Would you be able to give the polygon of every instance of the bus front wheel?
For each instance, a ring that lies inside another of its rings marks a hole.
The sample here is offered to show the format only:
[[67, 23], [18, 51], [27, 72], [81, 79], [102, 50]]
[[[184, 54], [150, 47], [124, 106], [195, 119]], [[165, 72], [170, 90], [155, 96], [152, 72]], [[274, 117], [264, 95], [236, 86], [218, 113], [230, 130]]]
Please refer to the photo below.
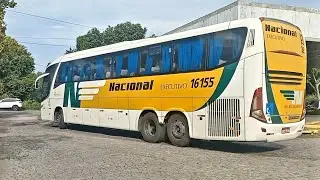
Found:
[[173, 145], [181, 147], [185, 147], [190, 145], [191, 140], [190, 140], [188, 123], [186, 118], [180, 114], [173, 114], [169, 119], [167, 125], [167, 135], [170, 141]]
[[148, 142], [152, 143], [156, 143], [161, 142], [164, 140], [165, 136], [165, 128], [161, 125], [160, 125], [157, 117], [154, 113], [150, 112], [141, 117], [141, 127], [140, 129], [143, 139]]
[[67, 128], [67, 124], [64, 122], [64, 118], [62, 109], [58, 109], [55, 111], [54, 118], [55, 116], [55, 121], [57, 122], [60, 129], [65, 129]]

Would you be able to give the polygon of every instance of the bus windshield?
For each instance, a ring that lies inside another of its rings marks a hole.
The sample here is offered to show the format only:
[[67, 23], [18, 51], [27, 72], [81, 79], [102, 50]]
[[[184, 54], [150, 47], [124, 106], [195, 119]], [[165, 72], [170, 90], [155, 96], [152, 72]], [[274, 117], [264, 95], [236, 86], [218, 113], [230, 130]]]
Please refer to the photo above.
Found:
[[50, 75], [45, 76], [42, 81], [41, 83], [40, 81], [40, 91], [41, 93], [40, 98], [42, 102], [44, 100], [49, 96], [52, 83], [55, 72], [57, 68], [57, 64], [55, 64], [51, 66], [46, 69], [45, 73], [47, 73]]

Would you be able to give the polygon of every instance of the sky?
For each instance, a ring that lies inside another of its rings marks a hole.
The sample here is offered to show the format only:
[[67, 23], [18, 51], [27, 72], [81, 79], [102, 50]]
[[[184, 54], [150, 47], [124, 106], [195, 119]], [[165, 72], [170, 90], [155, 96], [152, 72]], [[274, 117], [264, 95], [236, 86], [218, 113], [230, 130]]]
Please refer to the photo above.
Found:
[[[148, 29], [147, 35], [153, 34], [160, 35], [225, 6], [233, 2], [233, 0], [156, 0], [119, 0], [115, 1], [97, 0], [88, 1], [70, 0], [56, 0], [52, 1], [48, 0], [15, 0], [18, 6], [12, 10], [56, 19], [85, 25], [90, 27], [78, 26], [51, 21], [8, 11], [5, 17], [7, 25], [7, 34], [12, 37], [25, 46], [35, 59], [36, 67], [36, 71], [44, 71], [47, 64], [65, 53], [65, 50], [75, 46], [77, 37], [86, 33], [92, 27], [96, 27], [100, 29], [104, 29], [109, 25], [113, 26], [117, 24], [129, 21], [140, 24]], [[320, 8], [320, 1], [316, 0], [255, 0], [257, 2], [261, 2], [275, 4], [283, 4], [303, 7], [316, 8]], [[66, 39], [37, 39], [39, 38], [68, 38]], [[64, 46], [55, 46], [39, 45], [39, 44], [62, 45]], [[38, 45], [34, 44], [27, 43], [38, 43]]]

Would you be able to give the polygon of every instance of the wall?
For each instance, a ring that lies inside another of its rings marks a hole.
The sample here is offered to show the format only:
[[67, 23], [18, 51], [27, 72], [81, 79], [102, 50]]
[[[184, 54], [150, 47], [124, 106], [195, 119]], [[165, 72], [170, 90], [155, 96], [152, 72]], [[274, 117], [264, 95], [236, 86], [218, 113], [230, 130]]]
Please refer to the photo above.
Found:
[[307, 42], [307, 46], [308, 60], [308, 67], [311, 68], [320, 68], [320, 43], [318, 42]]
[[239, 0], [214, 12], [193, 21], [189, 23], [171, 31], [165, 34], [170, 34], [174, 33], [188, 30], [207, 26], [223, 22], [239, 19], [249, 18], [256, 17], [265, 17], [276, 18], [284, 20], [294, 24], [298, 25], [304, 33], [306, 40], [313, 39], [309, 41], [316, 41], [320, 42], [320, 31], [318, 30], [320, 27], [320, 9], [304, 8], [282, 5], [276, 5], [259, 3], [251, 2], [248, 0]]
[[320, 28], [320, 10], [318, 9], [303, 8], [290, 6], [280, 5], [275, 5], [259, 3], [251, 3], [243, 1], [239, 1], [240, 19], [246, 18], [259, 17], [265, 17], [281, 19], [287, 21], [296, 25], [300, 27], [304, 34], [306, 38], [320, 39], [320, 31], [317, 29]]
[[165, 35], [175, 33], [189, 30], [197, 28], [204, 27], [216, 24], [238, 19], [238, 1], [235, 2], [216, 11], [200, 18], [193, 21], [187, 24], [177, 28], [165, 34]]

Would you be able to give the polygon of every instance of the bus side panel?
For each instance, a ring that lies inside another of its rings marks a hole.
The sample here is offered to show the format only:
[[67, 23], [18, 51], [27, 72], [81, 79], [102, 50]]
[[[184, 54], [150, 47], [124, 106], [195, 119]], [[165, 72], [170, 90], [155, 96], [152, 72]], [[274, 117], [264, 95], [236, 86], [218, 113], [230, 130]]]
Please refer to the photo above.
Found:
[[260, 53], [253, 56], [246, 58], [245, 67], [244, 79], [245, 91], [245, 127], [246, 141], [250, 141], [263, 140], [264, 134], [263, 133], [257, 124], [258, 124], [258, 120], [255, 119], [250, 117], [250, 113], [252, 101], [254, 93], [257, 88], [263, 87], [263, 72], [264, 74], [263, 65], [264, 53]]

